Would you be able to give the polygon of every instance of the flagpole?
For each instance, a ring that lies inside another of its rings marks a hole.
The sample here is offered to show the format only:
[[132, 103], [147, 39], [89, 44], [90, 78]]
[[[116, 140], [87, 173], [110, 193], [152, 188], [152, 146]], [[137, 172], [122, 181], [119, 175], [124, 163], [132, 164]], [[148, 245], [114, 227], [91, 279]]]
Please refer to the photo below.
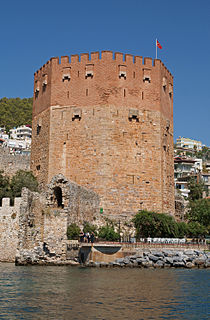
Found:
[[157, 38], [156, 40], [156, 60], [157, 58]]

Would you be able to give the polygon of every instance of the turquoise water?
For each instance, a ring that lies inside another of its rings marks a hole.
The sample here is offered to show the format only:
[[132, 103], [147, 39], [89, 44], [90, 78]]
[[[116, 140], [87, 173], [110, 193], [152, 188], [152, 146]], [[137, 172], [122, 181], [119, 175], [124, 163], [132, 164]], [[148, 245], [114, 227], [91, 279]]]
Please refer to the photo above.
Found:
[[210, 318], [209, 304], [209, 270], [163, 269], [112, 269], [80, 268], [67, 266], [59, 267], [45, 267], [37, 266], [17, 267], [12, 264], [2, 264], [0, 266], [0, 319], [59, 319], [164, 319], [194, 319], [204, 320]]

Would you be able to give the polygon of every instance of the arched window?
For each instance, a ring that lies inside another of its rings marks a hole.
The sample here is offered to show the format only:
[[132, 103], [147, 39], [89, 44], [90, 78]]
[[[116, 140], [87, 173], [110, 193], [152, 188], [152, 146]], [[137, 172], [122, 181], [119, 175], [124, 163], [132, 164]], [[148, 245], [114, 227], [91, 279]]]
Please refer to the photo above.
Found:
[[62, 208], [64, 207], [62, 203], [62, 189], [59, 187], [55, 187], [54, 190], [54, 198], [57, 204], [57, 206]]

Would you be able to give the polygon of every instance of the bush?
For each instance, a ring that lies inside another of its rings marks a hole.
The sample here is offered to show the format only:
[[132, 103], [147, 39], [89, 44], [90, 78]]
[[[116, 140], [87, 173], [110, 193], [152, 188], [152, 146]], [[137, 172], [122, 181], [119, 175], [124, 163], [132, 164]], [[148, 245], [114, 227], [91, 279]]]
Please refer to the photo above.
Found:
[[177, 237], [179, 232], [177, 224], [173, 217], [170, 216], [162, 213], [157, 213], [144, 210], [142, 211], [141, 211], [135, 216], [133, 220], [136, 230], [136, 234], [137, 238], [144, 237]]
[[93, 225], [88, 222], [84, 222], [83, 228], [83, 232], [85, 233], [89, 232], [91, 235], [92, 231], [95, 235], [96, 237], [97, 235], [97, 226]]
[[99, 230], [98, 237], [101, 239], [108, 241], [118, 241], [120, 237], [119, 233], [115, 232], [114, 227], [114, 226], [107, 223], [107, 225], [100, 228]]
[[189, 234], [189, 228], [187, 223], [183, 222], [179, 222], [177, 223], [178, 231], [178, 236], [179, 238], [183, 238], [187, 235]]
[[197, 222], [190, 222], [188, 225], [188, 233], [190, 237], [200, 238], [198, 237], [203, 236], [207, 234], [208, 233], [206, 228], [202, 225]]
[[10, 197], [11, 195], [10, 188], [9, 177], [3, 175], [3, 171], [0, 171], [0, 203], [2, 199], [2, 198], [6, 197]]
[[12, 194], [13, 197], [20, 197], [21, 195], [22, 188], [25, 187], [32, 191], [38, 191], [38, 183], [32, 172], [28, 171], [20, 170], [12, 177], [10, 184], [10, 187]]
[[80, 230], [79, 226], [76, 225], [76, 223], [73, 223], [69, 225], [67, 229], [67, 236], [68, 240], [78, 240], [80, 232]]

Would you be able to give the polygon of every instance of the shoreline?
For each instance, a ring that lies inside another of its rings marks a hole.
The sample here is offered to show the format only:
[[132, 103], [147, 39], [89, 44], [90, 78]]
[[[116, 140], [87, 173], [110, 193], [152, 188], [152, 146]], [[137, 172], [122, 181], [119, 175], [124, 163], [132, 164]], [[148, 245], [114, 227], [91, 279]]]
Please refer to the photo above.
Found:
[[[37, 265], [40, 266], [64, 266], [68, 265], [76, 267], [82, 267], [113, 268], [155, 268], [153, 269], [162, 268], [176, 268], [199, 269], [206, 269], [210, 268], [210, 251], [195, 249], [182, 249], [178, 248], [174, 249], [164, 248], [165, 249], [155, 248], [138, 248], [133, 252], [124, 252], [124, 256], [117, 256], [114, 254], [100, 252], [93, 247], [91, 247], [92, 251], [90, 250], [84, 262], [81, 258], [82, 250], [78, 256], [73, 258], [64, 260], [57, 257], [52, 258], [46, 257], [41, 259], [33, 260], [29, 258], [22, 260], [16, 259], [15, 264], [17, 266]], [[100, 246], [98, 250], [102, 250]]]

